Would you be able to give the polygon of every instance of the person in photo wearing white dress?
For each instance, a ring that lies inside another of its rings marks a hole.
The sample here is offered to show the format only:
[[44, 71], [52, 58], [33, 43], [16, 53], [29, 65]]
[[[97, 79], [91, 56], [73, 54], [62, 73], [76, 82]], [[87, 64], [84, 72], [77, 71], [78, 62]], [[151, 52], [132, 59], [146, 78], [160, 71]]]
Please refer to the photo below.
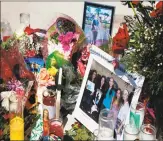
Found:
[[119, 111], [116, 123], [116, 131], [117, 137], [121, 135], [123, 130], [127, 115], [128, 115], [129, 107], [129, 101], [128, 100], [129, 96], [129, 92], [126, 90], [125, 89], [122, 96], [123, 100], [123, 103]]

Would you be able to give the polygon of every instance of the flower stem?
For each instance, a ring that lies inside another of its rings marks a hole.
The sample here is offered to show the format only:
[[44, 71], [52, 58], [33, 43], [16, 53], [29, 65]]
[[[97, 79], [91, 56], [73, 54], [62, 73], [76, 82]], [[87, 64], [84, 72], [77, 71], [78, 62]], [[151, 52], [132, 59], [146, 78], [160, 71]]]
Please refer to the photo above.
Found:
[[136, 13], [136, 11], [133, 6], [132, 2], [129, 2], [130, 6], [131, 6], [135, 16], [137, 19], [140, 25], [141, 25], [141, 23]]

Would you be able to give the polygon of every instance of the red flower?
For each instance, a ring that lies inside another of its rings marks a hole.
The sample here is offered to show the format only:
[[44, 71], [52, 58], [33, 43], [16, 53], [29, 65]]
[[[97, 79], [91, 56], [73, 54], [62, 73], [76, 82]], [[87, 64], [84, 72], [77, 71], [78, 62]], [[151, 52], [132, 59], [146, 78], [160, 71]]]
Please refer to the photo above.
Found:
[[1, 128], [0, 130], [0, 136], [4, 135], [3, 134], [3, 130]]
[[11, 36], [3, 36], [3, 41], [6, 42], [10, 37]]
[[39, 32], [41, 30], [39, 29], [33, 29], [28, 26], [27, 26], [24, 31], [27, 35], [30, 35], [36, 32]]
[[36, 51], [34, 50], [27, 50], [25, 56], [28, 57], [34, 57], [36, 55]]
[[151, 12], [150, 15], [152, 17], [157, 17], [163, 14], [163, 1], [159, 1], [156, 5], [156, 9]]
[[137, 5], [141, 2], [139, 1], [132, 1], [131, 0], [132, 4]]
[[10, 118], [10, 114], [4, 114], [3, 116], [5, 120], [9, 119]]
[[127, 26], [124, 22], [123, 27], [123, 28], [120, 27], [117, 34], [113, 37], [113, 43], [112, 48], [113, 52], [118, 52], [118, 54], [122, 54], [121, 53], [125, 48], [126, 50], [127, 45], [129, 41], [129, 34], [127, 28]]

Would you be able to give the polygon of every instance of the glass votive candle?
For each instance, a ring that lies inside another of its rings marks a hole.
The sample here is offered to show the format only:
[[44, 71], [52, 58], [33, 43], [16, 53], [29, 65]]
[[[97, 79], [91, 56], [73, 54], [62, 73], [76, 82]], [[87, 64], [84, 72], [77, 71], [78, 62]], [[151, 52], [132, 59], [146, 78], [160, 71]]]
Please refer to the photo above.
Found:
[[132, 125], [140, 129], [140, 128], [142, 124], [144, 119], [145, 109], [144, 104], [140, 102], [136, 103], [134, 103], [131, 105], [130, 118], [130, 125]]
[[42, 106], [43, 110], [43, 118], [44, 116], [44, 111], [48, 111], [48, 118], [49, 120], [55, 118], [56, 114], [56, 92], [52, 90], [48, 89], [44, 91], [43, 94], [43, 106], [42, 104], [43, 108]]
[[104, 110], [101, 110], [99, 118], [99, 127], [98, 136], [98, 140], [113, 140], [114, 130], [114, 113], [110, 110], [106, 109], [102, 109]]
[[134, 140], [138, 139], [139, 133], [139, 129], [132, 125], [128, 124], [126, 125], [125, 125], [123, 137], [124, 140]]
[[50, 134], [52, 134], [61, 138], [63, 138], [64, 135], [63, 130], [63, 125], [61, 120], [57, 119], [52, 119], [50, 122]]
[[139, 140], [156, 140], [156, 128], [153, 126], [149, 124], [146, 124], [142, 125], [142, 126], [140, 130], [139, 136]]

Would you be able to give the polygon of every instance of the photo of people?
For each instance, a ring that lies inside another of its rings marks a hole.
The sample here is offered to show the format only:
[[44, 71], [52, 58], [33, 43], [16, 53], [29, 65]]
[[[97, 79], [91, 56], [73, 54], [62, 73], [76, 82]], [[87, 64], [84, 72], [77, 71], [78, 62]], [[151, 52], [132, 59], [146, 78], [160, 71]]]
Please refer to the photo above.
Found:
[[46, 109], [44, 109], [43, 112], [43, 136], [48, 136], [49, 134], [49, 111]]
[[83, 23], [83, 29], [85, 33], [87, 40], [88, 43], [95, 45], [99, 47], [106, 52], [109, 52], [109, 48], [108, 44], [109, 40], [112, 30], [112, 26], [114, 10], [114, 7], [107, 6], [98, 4], [85, 2], [84, 14]]
[[[108, 68], [106, 68], [101, 64], [95, 60], [93, 60], [90, 71], [89, 72], [88, 77], [82, 97], [80, 105], [80, 107], [84, 113], [85, 113], [92, 119], [97, 123], [98, 123], [99, 114], [102, 109], [108, 109], [112, 111], [113, 111], [114, 117], [114, 124], [115, 132], [117, 136], [121, 136], [124, 126], [129, 110], [130, 105], [133, 95], [134, 87], [123, 80], [115, 74], [111, 72]], [[93, 89], [89, 89], [87, 85], [89, 81], [90, 82], [91, 82], [93, 86]]]

